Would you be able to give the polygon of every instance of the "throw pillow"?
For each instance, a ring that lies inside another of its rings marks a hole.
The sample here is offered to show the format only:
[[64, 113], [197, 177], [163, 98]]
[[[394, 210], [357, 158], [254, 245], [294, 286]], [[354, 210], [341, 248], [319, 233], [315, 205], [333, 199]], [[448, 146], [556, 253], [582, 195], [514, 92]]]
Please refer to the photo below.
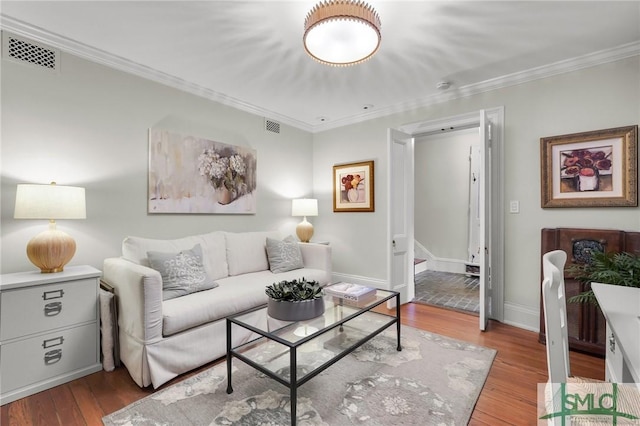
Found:
[[216, 282], [208, 276], [203, 265], [203, 258], [201, 245], [197, 243], [192, 249], [180, 251], [179, 253], [147, 252], [147, 256], [151, 267], [159, 272], [162, 276], [163, 288], [163, 300], [167, 300], [188, 294], [214, 288], [218, 286]]
[[291, 242], [276, 240], [278, 239], [266, 238], [266, 244], [267, 254], [271, 271], [274, 273], [280, 273], [302, 268], [304, 267], [301, 252], [297, 242]]

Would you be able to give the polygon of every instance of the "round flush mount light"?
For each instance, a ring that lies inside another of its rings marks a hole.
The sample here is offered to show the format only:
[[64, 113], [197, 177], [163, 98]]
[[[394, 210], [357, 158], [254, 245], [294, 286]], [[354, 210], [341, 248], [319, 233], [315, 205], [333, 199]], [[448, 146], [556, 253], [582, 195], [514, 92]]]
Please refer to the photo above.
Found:
[[332, 66], [345, 66], [354, 65], [366, 61], [374, 55], [379, 48], [381, 40], [381, 23], [378, 15], [374, 8], [362, 1], [348, 0], [324, 0], [313, 7], [305, 19], [303, 42], [305, 50], [312, 58], [324, 64]]

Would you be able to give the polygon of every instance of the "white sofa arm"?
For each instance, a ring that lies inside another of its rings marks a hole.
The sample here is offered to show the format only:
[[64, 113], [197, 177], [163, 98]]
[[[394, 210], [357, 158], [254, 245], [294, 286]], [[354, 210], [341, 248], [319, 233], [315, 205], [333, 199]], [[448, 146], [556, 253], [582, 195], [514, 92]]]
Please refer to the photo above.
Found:
[[103, 280], [113, 287], [117, 296], [119, 328], [142, 343], [150, 343], [162, 339], [162, 280], [159, 272], [148, 267], [137, 264], [121, 258], [109, 258], [104, 260], [103, 269]]
[[323, 285], [331, 283], [332, 277], [332, 268], [331, 247], [328, 245], [312, 243], [299, 243], [304, 265], [305, 268], [309, 268], [323, 270], [326, 272], [326, 276], [325, 281], [320, 283]]

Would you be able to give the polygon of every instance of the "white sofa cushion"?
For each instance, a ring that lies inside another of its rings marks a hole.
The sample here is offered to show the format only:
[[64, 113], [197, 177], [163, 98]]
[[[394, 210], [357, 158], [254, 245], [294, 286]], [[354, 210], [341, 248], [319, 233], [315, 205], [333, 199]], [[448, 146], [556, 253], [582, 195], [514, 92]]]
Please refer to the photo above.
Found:
[[166, 337], [194, 327], [218, 320], [267, 303], [267, 297], [264, 290], [266, 286], [281, 280], [290, 280], [303, 278], [320, 281], [325, 277], [327, 271], [305, 268], [286, 272], [277, 275], [267, 270], [230, 277], [216, 281], [219, 285], [217, 288], [187, 295], [162, 302], [163, 324], [162, 334]]
[[219, 287], [214, 289], [192, 294], [174, 299], [164, 301], [162, 305], [163, 319], [163, 336], [167, 336], [223, 318], [266, 303], [267, 297], [264, 291], [266, 274], [273, 275], [269, 270], [256, 273], [243, 275], [239, 277], [231, 277], [218, 281]]
[[259, 232], [225, 233], [228, 268], [230, 276], [234, 276], [254, 272], [269, 270], [269, 265], [266, 250], [266, 237], [277, 239], [281, 236], [278, 231], [273, 232]]
[[226, 243], [224, 232], [214, 232], [170, 240], [152, 239], [130, 236], [125, 238], [122, 245], [122, 250], [123, 258], [138, 264], [146, 266], [150, 266], [147, 256], [147, 251], [166, 252], [175, 252], [175, 253], [193, 248], [196, 244], [200, 244], [203, 252], [203, 263], [208, 276], [215, 280], [229, 276], [229, 270], [227, 262]]

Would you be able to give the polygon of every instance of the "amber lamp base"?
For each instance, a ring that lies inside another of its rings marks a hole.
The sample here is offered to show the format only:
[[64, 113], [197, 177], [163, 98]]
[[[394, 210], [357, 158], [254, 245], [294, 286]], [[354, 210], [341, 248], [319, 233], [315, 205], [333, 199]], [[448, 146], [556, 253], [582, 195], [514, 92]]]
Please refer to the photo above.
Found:
[[51, 221], [49, 227], [49, 229], [37, 235], [28, 242], [27, 249], [27, 255], [30, 261], [44, 273], [51, 273], [62, 272], [65, 266], [74, 256], [76, 249], [76, 244], [73, 238], [64, 232], [60, 231], [56, 229], [55, 221]]

